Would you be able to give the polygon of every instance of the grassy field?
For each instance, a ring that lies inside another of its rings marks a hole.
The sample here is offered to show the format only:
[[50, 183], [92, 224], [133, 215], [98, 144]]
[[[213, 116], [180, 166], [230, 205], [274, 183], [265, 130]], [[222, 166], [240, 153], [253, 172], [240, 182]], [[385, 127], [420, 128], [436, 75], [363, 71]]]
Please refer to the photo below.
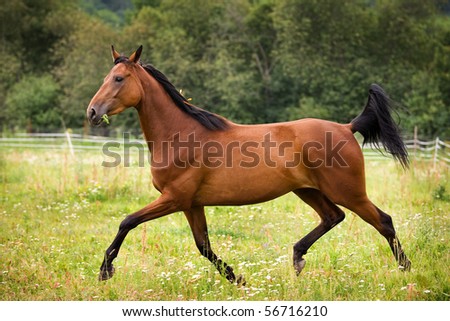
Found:
[[220, 276], [212, 265], [197, 252], [189, 227], [181, 212], [139, 226], [129, 234], [116, 261], [116, 275], [108, 282], [98, 282], [97, 277], [104, 252], [112, 240], [122, 219], [128, 214], [139, 209], [159, 195], [151, 185], [149, 168], [128, 167], [105, 168], [101, 166], [102, 156], [97, 152], [82, 152], [73, 157], [67, 152], [2, 149], [0, 153], [0, 180], [1, 186], [0, 209], [0, 300], [450, 300], [450, 245], [449, 234], [450, 192], [448, 168], [444, 165], [434, 170], [430, 164], [413, 164], [411, 170], [404, 172], [392, 161], [370, 161], [366, 165], [369, 196], [377, 205], [392, 216], [400, 239], [413, 265], [409, 274], [399, 271], [385, 239], [358, 217], [348, 212], [345, 220], [313, 245], [306, 257], [307, 265], [298, 278], [292, 266], [292, 245], [319, 223], [312, 209], [291, 194], [268, 203], [239, 207], [213, 207], [206, 209], [212, 245], [217, 254], [248, 280], [245, 287], [233, 286]]

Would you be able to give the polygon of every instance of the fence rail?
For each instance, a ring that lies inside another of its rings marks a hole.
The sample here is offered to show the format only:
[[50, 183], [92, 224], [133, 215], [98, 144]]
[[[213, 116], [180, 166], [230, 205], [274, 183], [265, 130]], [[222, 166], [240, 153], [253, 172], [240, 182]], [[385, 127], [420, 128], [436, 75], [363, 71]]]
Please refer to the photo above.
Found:
[[[99, 136], [85, 136], [68, 132], [64, 133], [36, 133], [32, 134], [22, 133], [15, 134], [8, 137], [0, 137], [0, 148], [31, 149], [67, 150], [72, 154], [96, 150], [101, 151], [105, 143], [117, 142], [124, 147], [128, 145], [124, 142], [124, 138], [115, 138]], [[406, 140], [405, 143], [411, 159], [432, 162], [435, 167], [440, 161], [450, 167], [450, 143], [442, 141], [438, 137], [430, 141], [423, 141], [418, 139]], [[390, 159], [374, 148], [374, 146], [364, 146], [363, 152], [366, 159], [379, 160]], [[137, 143], [147, 149], [145, 140], [141, 139], [129, 139], [128, 146], [135, 146]]]

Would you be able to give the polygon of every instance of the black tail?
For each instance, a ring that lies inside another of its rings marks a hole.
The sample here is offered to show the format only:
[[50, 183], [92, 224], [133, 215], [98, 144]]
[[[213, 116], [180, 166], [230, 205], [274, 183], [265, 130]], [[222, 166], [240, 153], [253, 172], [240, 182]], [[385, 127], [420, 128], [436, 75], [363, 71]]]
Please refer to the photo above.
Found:
[[372, 143], [380, 151], [380, 143], [388, 153], [392, 154], [394, 158], [398, 160], [405, 169], [409, 166], [408, 152], [400, 136], [400, 132], [399, 128], [392, 118], [390, 112], [392, 108], [390, 99], [381, 87], [376, 84], [370, 85], [368, 101], [362, 113], [351, 122], [353, 132], [358, 132], [362, 134], [364, 138], [363, 145], [367, 143]]

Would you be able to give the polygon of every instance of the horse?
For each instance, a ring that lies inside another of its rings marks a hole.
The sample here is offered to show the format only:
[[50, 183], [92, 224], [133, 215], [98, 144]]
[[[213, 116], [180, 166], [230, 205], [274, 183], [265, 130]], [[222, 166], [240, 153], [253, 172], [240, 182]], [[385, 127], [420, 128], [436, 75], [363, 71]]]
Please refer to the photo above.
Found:
[[382, 88], [376, 84], [370, 85], [367, 103], [361, 113], [348, 124], [308, 118], [294, 121], [268, 124], [241, 125], [194, 105], [180, 93], [164, 74], [151, 65], [140, 62], [142, 45], [128, 57], [120, 54], [111, 46], [114, 65], [89, 104], [86, 114], [91, 125], [98, 126], [110, 117], [133, 106], [137, 111], [142, 131], [148, 144], [153, 185], [161, 193], [158, 198], [133, 214], [128, 215], [121, 223], [117, 234], [105, 253], [100, 269], [99, 280], [106, 280], [112, 277], [115, 271], [113, 263], [127, 234], [140, 224], [176, 212], [184, 212], [199, 252], [213, 264], [220, 274], [232, 283], [241, 285], [246, 283], [241, 275], [236, 276], [232, 267], [217, 256], [211, 247], [204, 210], [205, 206], [228, 206], [252, 204], [268, 201], [292, 192], [314, 209], [320, 217], [320, 223], [293, 246], [293, 265], [297, 275], [303, 270], [306, 262], [304, 256], [313, 243], [343, 220], [346, 216], [340, 206], [352, 211], [373, 227], [386, 239], [401, 270], [409, 270], [411, 265], [401, 246], [391, 217], [371, 202], [366, 194], [364, 160], [361, 147], [354, 135], [358, 131], [364, 138], [363, 144], [369, 143], [390, 153], [405, 168], [409, 167], [408, 153], [400, 135], [400, 129], [391, 116], [392, 102]]

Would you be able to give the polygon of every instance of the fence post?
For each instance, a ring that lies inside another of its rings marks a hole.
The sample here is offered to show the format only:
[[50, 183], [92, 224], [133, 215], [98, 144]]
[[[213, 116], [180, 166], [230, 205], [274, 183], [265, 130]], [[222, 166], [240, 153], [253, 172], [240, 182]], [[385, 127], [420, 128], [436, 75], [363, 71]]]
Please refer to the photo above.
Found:
[[437, 163], [438, 157], [439, 141], [439, 137], [436, 137], [435, 144], [434, 158], [433, 163], [433, 170], [436, 170]]
[[66, 130], [66, 132], [65, 132], [68, 143], [68, 144], [72, 158], [74, 155], [74, 149], [72, 144], [71, 137], [69, 131], [70, 130]]
[[414, 136], [413, 141], [414, 139], [413, 146], [413, 152], [414, 158], [416, 158], [418, 146], [418, 128], [416, 125], [414, 128]]

